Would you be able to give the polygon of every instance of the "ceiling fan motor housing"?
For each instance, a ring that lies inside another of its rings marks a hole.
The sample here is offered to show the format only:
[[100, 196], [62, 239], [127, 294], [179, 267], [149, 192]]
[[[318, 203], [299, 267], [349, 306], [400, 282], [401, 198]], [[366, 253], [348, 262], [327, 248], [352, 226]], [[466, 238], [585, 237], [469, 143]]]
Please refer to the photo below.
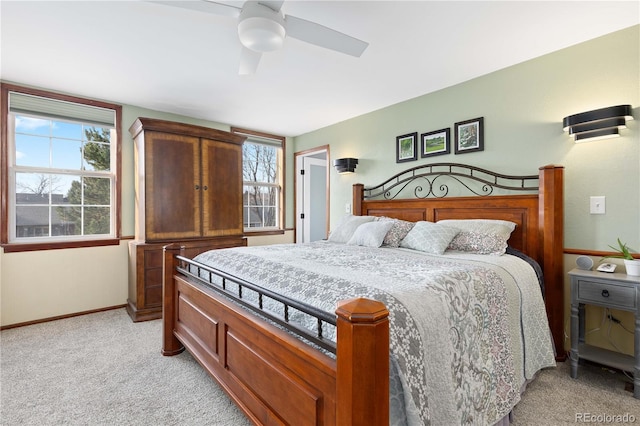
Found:
[[254, 51], [262, 53], [277, 50], [281, 48], [286, 34], [284, 17], [280, 12], [276, 12], [269, 8], [259, 4], [260, 3], [247, 2], [241, 12], [238, 25], [238, 33], [241, 43], [246, 47]]

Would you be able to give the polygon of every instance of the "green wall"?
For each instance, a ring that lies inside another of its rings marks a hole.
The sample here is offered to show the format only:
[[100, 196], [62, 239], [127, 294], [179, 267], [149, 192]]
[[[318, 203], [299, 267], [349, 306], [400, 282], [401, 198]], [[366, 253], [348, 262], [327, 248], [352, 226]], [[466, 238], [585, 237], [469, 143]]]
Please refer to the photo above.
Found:
[[[360, 159], [355, 174], [341, 176], [331, 169], [331, 224], [345, 213], [345, 204], [351, 203], [351, 184], [374, 185], [407, 168], [434, 162], [454, 162], [470, 164], [507, 174], [537, 174], [538, 167], [548, 164], [565, 165], [565, 248], [604, 250], [620, 236], [640, 252], [640, 146], [638, 121], [640, 117], [640, 25], [630, 28], [522, 63], [436, 92], [425, 95], [294, 138], [296, 152], [328, 144], [332, 158], [355, 157]], [[484, 116], [484, 151], [457, 155], [453, 153], [400, 164], [395, 163], [395, 136], [413, 132], [421, 133], [450, 127], [453, 140], [454, 123]], [[619, 104], [632, 104], [635, 118], [621, 133], [621, 138], [577, 144], [562, 129], [562, 118], [568, 115]], [[589, 196], [606, 196], [606, 215], [589, 214]]]

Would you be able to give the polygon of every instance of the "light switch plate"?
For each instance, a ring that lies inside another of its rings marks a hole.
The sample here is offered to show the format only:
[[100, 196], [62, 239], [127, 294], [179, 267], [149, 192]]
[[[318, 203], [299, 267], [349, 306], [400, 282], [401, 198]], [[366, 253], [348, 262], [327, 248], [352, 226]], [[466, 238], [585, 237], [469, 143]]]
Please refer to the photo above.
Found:
[[591, 196], [590, 199], [590, 213], [593, 214], [605, 214], [606, 211], [605, 196]]

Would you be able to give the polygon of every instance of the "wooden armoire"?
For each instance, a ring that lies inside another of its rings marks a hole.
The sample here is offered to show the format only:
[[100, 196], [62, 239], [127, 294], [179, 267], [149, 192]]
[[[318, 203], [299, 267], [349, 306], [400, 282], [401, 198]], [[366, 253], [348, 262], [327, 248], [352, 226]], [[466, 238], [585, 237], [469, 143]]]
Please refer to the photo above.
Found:
[[177, 242], [184, 246], [186, 256], [192, 256], [208, 249], [244, 246], [242, 204], [242, 147], [245, 137], [219, 130], [176, 122], [147, 118], [138, 118], [129, 129], [135, 143], [135, 165], [136, 169], [135, 196], [135, 240], [129, 243], [129, 295], [126, 310], [134, 321], [141, 321], [160, 318], [162, 314], [162, 288], [163, 246]]

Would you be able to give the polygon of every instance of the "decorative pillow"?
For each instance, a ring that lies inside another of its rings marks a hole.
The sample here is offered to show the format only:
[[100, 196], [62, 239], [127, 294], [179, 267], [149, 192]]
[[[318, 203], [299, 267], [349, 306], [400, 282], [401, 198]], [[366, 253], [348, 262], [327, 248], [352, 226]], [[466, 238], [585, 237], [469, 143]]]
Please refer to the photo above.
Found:
[[433, 254], [443, 254], [450, 243], [459, 231], [455, 228], [440, 224], [424, 221], [420, 221], [415, 223], [414, 227], [410, 230], [406, 237], [401, 241], [400, 246]]
[[389, 231], [384, 238], [383, 245], [391, 247], [399, 247], [400, 243], [406, 236], [416, 223], [407, 221], [385, 217], [379, 217], [379, 221], [385, 221], [392, 222], [393, 225]]
[[328, 241], [340, 243], [347, 243], [356, 230], [361, 224], [373, 221], [376, 218], [372, 216], [363, 216], [345, 215], [328, 237]]
[[507, 243], [504, 238], [497, 234], [486, 234], [474, 232], [461, 231], [451, 242], [446, 250], [462, 251], [470, 253], [481, 254], [501, 255], [504, 254], [507, 248]]
[[450, 250], [462, 251], [471, 253], [482, 254], [500, 255], [504, 254], [507, 248], [507, 241], [517, 225], [513, 222], [501, 220], [479, 219], [472, 219], [468, 220], [442, 220], [437, 223], [455, 227], [460, 230], [459, 234], [454, 238], [448, 248]]
[[373, 221], [371, 222], [364, 223], [358, 226], [352, 237], [348, 240], [347, 244], [371, 247], [379, 247], [382, 245], [386, 235], [392, 227], [393, 225], [392, 221]]

